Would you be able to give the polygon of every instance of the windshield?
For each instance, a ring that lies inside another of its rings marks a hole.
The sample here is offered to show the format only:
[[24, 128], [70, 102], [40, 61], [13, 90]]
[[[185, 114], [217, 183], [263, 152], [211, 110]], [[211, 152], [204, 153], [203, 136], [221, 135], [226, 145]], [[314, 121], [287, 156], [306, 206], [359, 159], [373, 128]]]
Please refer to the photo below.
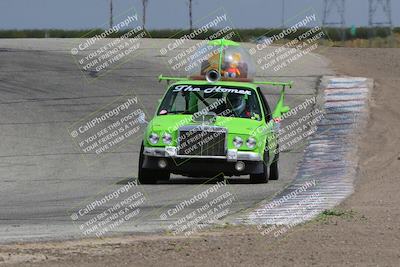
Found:
[[214, 113], [219, 116], [230, 116], [243, 118], [247, 118], [255, 120], [260, 120], [262, 116], [258, 100], [255, 91], [249, 89], [237, 87], [205, 85], [177, 85], [169, 89], [169, 90], [162, 102], [158, 111], [158, 115], [175, 114], [194, 114], [198, 112], [205, 113]]

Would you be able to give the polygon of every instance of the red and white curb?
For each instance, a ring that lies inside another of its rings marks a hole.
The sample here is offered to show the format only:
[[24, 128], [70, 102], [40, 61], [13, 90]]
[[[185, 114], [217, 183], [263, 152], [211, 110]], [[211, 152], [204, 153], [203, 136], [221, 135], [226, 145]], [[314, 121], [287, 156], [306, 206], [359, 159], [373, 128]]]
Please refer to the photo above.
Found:
[[353, 192], [353, 184], [358, 163], [357, 153], [358, 147], [358, 139], [366, 125], [368, 114], [368, 98], [373, 86], [373, 81], [369, 79], [360, 77], [323, 77], [321, 82], [322, 98], [322, 106], [324, 110], [324, 117], [317, 125], [317, 130], [308, 140], [304, 153], [304, 159], [298, 164], [296, 175], [292, 183], [284, 190], [269, 201], [253, 211], [248, 216], [239, 219], [242, 223], [272, 225], [291, 225], [301, 223], [313, 218], [323, 211], [332, 208], [338, 204]]

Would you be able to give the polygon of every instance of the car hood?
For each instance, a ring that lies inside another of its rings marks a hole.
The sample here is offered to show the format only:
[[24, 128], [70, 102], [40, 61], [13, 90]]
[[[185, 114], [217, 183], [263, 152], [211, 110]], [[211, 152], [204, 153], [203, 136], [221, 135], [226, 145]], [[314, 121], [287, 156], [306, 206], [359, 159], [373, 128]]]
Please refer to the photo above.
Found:
[[[227, 128], [230, 134], [249, 134], [254, 133], [255, 129], [263, 125], [264, 122], [245, 118], [227, 117], [216, 116], [216, 122], [210, 125], [223, 127]], [[166, 131], [171, 133], [177, 130], [180, 126], [191, 125], [199, 125], [198, 121], [196, 123], [192, 121], [192, 115], [171, 114], [169, 115], [157, 116], [152, 119], [149, 126], [154, 131]]]

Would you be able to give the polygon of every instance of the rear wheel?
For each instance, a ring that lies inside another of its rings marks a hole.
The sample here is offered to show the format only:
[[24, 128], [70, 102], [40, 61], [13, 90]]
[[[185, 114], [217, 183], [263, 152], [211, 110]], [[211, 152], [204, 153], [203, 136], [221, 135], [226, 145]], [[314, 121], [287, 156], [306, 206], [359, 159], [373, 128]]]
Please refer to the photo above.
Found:
[[250, 174], [250, 182], [254, 184], [257, 183], [267, 183], [269, 179], [269, 175], [268, 170], [269, 170], [268, 165], [269, 158], [268, 154], [268, 150], [264, 151], [263, 164], [263, 172], [259, 174]]
[[279, 170], [278, 166], [279, 156], [279, 145], [277, 145], [276, 151], [273, 162], [271, 163], [270, 168], [269, 180], [278, 180], [279, 178]]

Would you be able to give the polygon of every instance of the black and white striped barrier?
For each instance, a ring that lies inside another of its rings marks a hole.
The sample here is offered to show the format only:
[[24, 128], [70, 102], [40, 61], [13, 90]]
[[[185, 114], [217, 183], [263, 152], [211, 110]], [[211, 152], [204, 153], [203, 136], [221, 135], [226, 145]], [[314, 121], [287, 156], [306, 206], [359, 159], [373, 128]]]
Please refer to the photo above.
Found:
[[318, 122], [316, 132], [309, 138], [304, 153], [304, 157], [297, 167], [297, 173], [292, 183], [282, 192], [276, 196], [272, 200], [251, 212], [247, 218], [240, 218], [239, 221], [250, 224], [277, 225], [289, 225], [301, 223], [313, 218], [323, 211], [334, 207], [353, 192], [353, 184], [358, 163], [357, 153], [358, 145], [357, 141], [366, 125], [368, 114], [368, 97], [374, 83], [370, 79], [358, 77], [324, 77], [321, 83], [324, 118]]

